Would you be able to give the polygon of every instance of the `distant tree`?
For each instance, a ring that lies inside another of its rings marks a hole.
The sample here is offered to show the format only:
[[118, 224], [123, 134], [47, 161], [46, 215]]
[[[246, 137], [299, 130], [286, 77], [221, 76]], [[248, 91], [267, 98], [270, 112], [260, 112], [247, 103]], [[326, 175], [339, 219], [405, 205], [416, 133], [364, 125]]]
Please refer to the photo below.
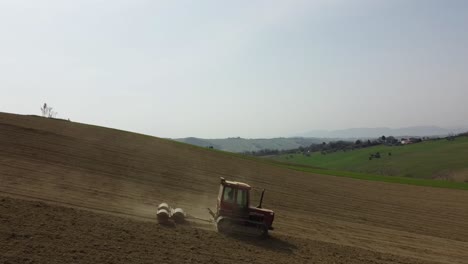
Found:
[[48, 112], [48, 107], [46, 103], [44, 103], [44, 105], [40, 108], [42, 113], [42, 116], [45, 117], [46, 117], [46, 116]]
[[455, 134], [454, 133], [450, 133], [446, 138], [446, 140], [451, 141], [455, 140]]
[[361, 143], [361, 140], [356, 140], [355, 144], [357, 145], [361, 145], [362, 141]]
[[398, 143], [398, 141], [395, 137], [391, 136], [389, 136], [386, 138], [386, 142], [389, 144], [394, 144]]
[[57, 112], [54, 112], [52, 107], [48, 106], [47, 103], [43, 103], [45, 104], [41, 107], [42, 116], [44, 117], [51, 118], [55, 118], [57, 114]]
[[381, 138], [382, 141], [386, 141], [386, 137], [383, 135]]

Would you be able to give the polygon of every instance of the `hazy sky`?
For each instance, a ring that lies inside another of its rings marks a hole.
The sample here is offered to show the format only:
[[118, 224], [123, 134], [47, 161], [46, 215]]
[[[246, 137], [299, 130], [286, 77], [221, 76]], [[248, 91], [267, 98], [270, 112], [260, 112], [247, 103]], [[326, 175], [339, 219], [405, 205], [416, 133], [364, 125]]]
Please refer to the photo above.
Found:
[[468, 1], [395, 0], [241, 1], [202, 1], [74, 0], [42, 1], [0, 0], [0, 111], [27, 114], [40, 114], [40, 105], [45, 102], [55, 107], [61, 118], [165, 137], [226, 137], [230, 136], [253, 137], [291, 136], [309, 130], [360, 127], [431, 125], [450, 127], [465, 126], [468, 116]]

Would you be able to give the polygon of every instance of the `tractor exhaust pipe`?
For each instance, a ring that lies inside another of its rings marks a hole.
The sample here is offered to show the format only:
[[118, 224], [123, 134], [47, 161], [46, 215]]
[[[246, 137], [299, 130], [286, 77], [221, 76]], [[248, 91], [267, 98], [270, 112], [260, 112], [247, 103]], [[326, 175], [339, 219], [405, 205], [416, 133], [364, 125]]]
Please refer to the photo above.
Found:
[[263, 189], [260, 200], [259, 205], [258, 204], [257, 208], [262, 208], [262, 204], [265, 191], [265, 189]]

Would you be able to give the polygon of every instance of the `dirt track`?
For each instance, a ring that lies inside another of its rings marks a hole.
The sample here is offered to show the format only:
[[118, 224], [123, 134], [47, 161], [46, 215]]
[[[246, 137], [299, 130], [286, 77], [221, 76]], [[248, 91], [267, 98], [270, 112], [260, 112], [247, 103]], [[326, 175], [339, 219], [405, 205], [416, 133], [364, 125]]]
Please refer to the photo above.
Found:
[[[126, 254], [115, 247], [130, 247], [139, 253], [133, 263], [148, 262], [180, 263], [188, 252], [195, 251], [192, 261], [209, 262], [238, 262], [242, 259], [262, 263], [300, 262], [309, 263], [427, 263], [431, 261], [446, 263], [468, 263], [468, 192], [364, 181], [296, 172], [161, 139], [62, 121], [31, 117], [0, 114], [0, 195], [44, 201], [53, 206], [20, 200], [2, 199], [0, 239], [6, 246], [0, 248], [0, 257], [14, 263], [19, 260], [44, 262], [51, 257], [59, 262], [68, 262], [67, 257], [82, 256], [84, 262], [102, 262], [112, 254], [124, 262]], [[162, 228], [153, 223], [156, 203], [167, 201], [187, 209], [189, 213], [206, 218], [206, 206], [213, 207], [220, 175], [230, 179], [241, 180], [267, 189], [264, 206], [276, 210], [274, 238], [266, 244], [223, 237], [213, 232], [192, 227]], [[80, 254], [79, 249], [95, 240], [100, 244], [109, 243], [109, 248], [92, 247], [92, 254]], [[119, 238], [120, 231], [126, 228], [137, 239]], [[58, 235], [59, 239], [33, 240], [38, 232], [46, 237]], [[230, 258], [224, 260], [219, 256], [227, 250], [219, 250], [220, 245], [229, 249]], [[34, 211], [36, 221], [21, 215]], [[53, 250], [43, 249], [40, 244], [53, 244]], [[160, 261], [162, 255], [177, 258]], [[173, 233], [181, 235], [181, 239], [174, 238]], [[76, 208], [87, 209], [80, 212]], [[16, 234], [12, 237], [10, 229]]]

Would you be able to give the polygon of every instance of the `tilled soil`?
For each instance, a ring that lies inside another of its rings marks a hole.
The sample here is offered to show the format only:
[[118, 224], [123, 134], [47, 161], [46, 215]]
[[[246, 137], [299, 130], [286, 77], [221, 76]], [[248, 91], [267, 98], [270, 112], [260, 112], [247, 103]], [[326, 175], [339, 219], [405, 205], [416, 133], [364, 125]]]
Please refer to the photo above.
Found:
[[212, 231], [203, 230], [186, 225], [168, 227], [160, 226], [153, 221], [140, 221], [127, 218], [105, 215], [77, 209], [58, 206], [52, 206], [42, 202], [28, 201], [3, 197], [0, 206], [0, 263], [396, 263], [430, 263], [407, 258], [323, 242], [280, 235], [275, 235], [265, 240], [242, 237], [226, 237]]
[[[177, 263], [190, 262], [211, 263], [267, 262], [274, 263], [428, 263], [468, 263], [468, 192], [463, 191], [374, 182], [296, 172], [248, 159], [152, 137], [64, 121], [35, 117], [0, 114], [0, 221], [0, 262], [73, 263]], [[200, 218], [208, 218], [206, 207], [214, 207], [220, 176], [266, 188], [264, 207], [276, 210], [273, 237], [266, 241], [237, 238], [228, 238], [211, 231], [209, 227], [198, 228], [195, 224], [170, 228], [156, 225], [154, 215], [157, 204], [163, 201], [183, 208], [190, 214]]]

